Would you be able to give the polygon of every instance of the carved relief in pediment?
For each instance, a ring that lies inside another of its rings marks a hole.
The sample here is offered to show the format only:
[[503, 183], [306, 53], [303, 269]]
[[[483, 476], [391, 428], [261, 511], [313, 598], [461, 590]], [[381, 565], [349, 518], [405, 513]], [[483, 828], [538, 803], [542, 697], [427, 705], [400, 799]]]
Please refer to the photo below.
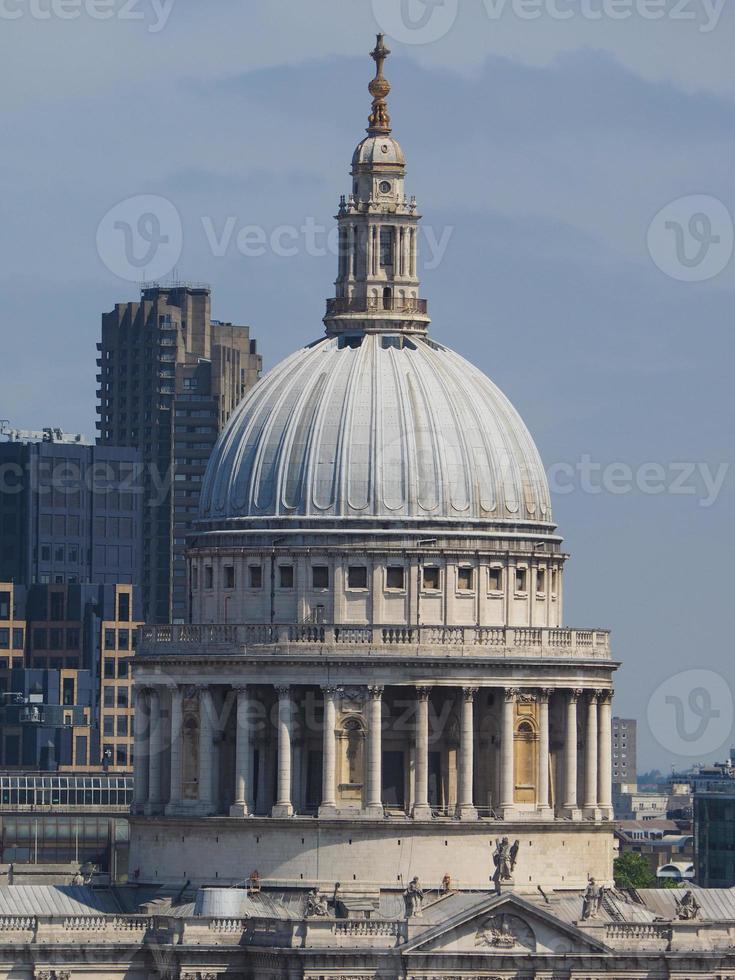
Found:
[[536, 952], [536, 939], [533, 931], [529, 925], [517, 916], [505, 914], [498, 914], [485, 919], [476, 933], [475, 947], [500, 950]]

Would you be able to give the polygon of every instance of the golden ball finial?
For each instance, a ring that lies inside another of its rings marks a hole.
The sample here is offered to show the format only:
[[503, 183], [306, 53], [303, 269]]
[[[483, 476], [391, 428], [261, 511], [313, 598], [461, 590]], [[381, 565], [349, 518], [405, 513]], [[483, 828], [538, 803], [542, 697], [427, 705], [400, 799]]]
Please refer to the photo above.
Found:
[[383, 71], [384, 65], [391, 52], [385, 45], [385, 38], [384, 34], [378, 34], [376, 48], [371, 52], [371, 56], [376, 63], [377, 70], [375, 78], [370, 82], [369, 89], [370, 93], [373, 97], [372, 111], [369, 120], [370, 125], [368, 131], [371, 135], [391, 133], [390, 120], [386, 100], [391, 90], [391, 85], [384, 76]]

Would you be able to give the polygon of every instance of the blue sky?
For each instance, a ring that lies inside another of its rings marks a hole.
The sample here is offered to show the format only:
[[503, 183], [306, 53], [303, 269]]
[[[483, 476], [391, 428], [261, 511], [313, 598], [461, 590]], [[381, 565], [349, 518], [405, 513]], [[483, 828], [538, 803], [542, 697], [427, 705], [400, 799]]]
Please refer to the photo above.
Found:
[[[322, 244], [348, 180], [350, 156], [366, 125], [375, 31], [389, 29], [392, 117], [429, 235], [449, 243], [437, 262], [424, 238], [424, 292], [431, 302], [433, 334], [476, 362], [506, 391], [526, 419], [549, 469], [564, 474], [554, 510], [572, 557], [567, 573], [566, 618], [571, 625], [610, 626], [622, 668], [615, 711], [640, 717], [642, 768], [727, 756], [733, 733], [733, 472], [733, 310], [735, 266], [721, 210], [735, 214], [735, 76], [731, 70], [735, 11], [710, 0], [517, 0], [448, 0], [435, 10], [418, 0], [324, 0], [309, 4], [224, 0], [215, 4], [110, 0], [111, 19], [96, 19], [91, 0], [67, 0], [79, 16], [63, 20], [52, 0], [6, 0], [0, 6], [3, 136], [0, 265], [3, 342], [1, 415], [25, 427], [51, 424], [94, 433], [95, 349], [101, 312], [137, 296], [136, 284], [114, 275], [97, 252], [97, 227], [112, 207], [140, 194], [170, 200], [184, 229], [178, 276], [212, 283], [216, 316], [251, 324], [268, 367], [321, 332], [324, 300], [332, 291], [336, 260]], [[674, 226], [682, 228], [685, 258], [697, 255], [697, 233], [717, 235], [704, 282], [681, 281], [708, 265], [675, 265]], [[262, 255], [244, 255], [236, 236], [249, 227], [261, 228], [267, 243]], [[281, 225], [294, 230], [295, 255], [276, 255], [270, 243]], [[643, 492], [642, 466], [663, 473], [664, 492]], [[685, 731], [674, 730], [672, 698], [685, 704]], [[584, 461], [607, 472], [580, 485]], [[649, 249], [649, 226], [663, 208], [685, 198], [655, 226]], [[317, 249], [308, 247], [303, 226], [317, 226]]]

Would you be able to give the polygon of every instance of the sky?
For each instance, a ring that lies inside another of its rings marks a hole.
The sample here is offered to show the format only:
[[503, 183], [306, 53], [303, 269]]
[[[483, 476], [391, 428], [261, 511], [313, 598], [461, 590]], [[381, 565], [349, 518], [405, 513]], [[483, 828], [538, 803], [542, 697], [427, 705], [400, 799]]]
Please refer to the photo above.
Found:
[[[551, 478], [556, 519], [571, 557], [565, 578], [567, 624], [612, 628], [617, 674], [615, 712], [639, 719], [639, 769], [667, 768], [727, 757], [733, 733], [735, 604], [733, 600], [734, 482], [733, 342], [735, 173], [735, 9], [719, 0], [264, 0], [0, 0], [0, 105], [3, 133], [0, 253], [0, 416], [25, 429], [50, 425], [94, 435], [96, 352], [101, 313], [137, 297], [139, 281], [163, 276], [211, 283], [215, 317], [250, 324], [267, 368], [321, 334], [325, 298], [332, 294], [337, 262], [327, 241], [340, 194], [348, 191], [350, 156], [367, 123], [375, 32], [388, 33], [392, 124], [409, 160], [408, 188], [417, 195], [423, 220], [421, 275], [432, 314], [432, 334], [475, 362], [510, 396], [535, 438]], [[134, 235], [132, 250], [121, 247], [124, 226]]]

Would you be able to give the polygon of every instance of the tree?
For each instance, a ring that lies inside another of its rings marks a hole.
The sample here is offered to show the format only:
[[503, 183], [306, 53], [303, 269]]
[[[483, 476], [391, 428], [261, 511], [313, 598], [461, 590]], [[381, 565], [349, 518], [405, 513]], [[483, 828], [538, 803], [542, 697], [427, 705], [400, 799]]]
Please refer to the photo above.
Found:
[[636, 889], [645, 888], [652, 888], [656, 886], [656, 877], [651, 870], [648, 862], [645, 857], [634, 852], [627, 852], [620, 855], [614, 862], [614, 877], [616, 887], [622, 889], [632, 888]]

